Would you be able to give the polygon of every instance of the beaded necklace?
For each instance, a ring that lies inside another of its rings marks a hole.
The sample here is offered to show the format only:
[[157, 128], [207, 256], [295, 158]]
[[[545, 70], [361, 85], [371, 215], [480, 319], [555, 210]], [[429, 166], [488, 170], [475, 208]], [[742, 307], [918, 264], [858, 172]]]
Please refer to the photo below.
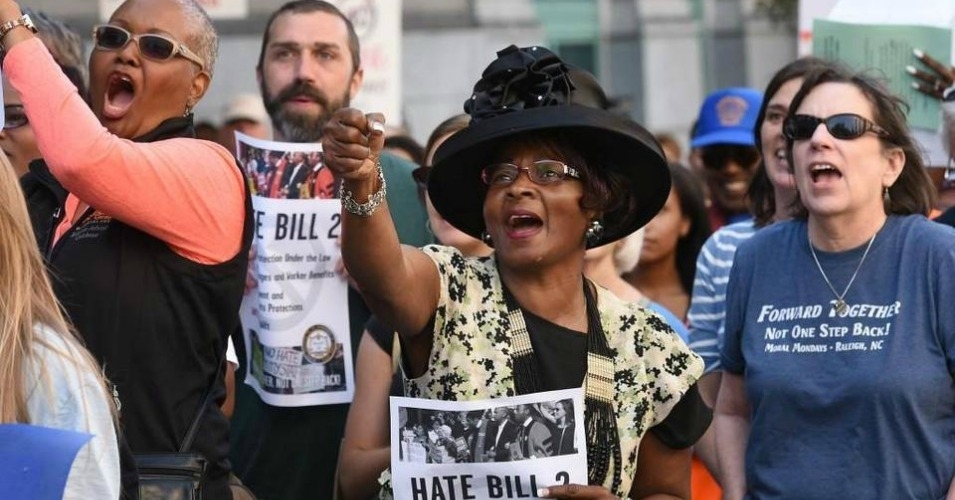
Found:
[[[612, 492], [620, 487], [622, 463], [620, 444], [614, 408], [613, 369], [612, 355], [601, 324], [592, 283], [584, 278], [584, 289], [588, 322], [587, 343], [587, 370], [584, 381], [585, 393], [585, 426], [588, 466], [588, 482], [593, 485], [602, 485], [609, 470], [613, 468]], [[509, 327], [515, 389], [518, 394], [541, 392], [540, 373], [522, 310], [502, 280], [504, 296], [508, 309], [507, 319]]]

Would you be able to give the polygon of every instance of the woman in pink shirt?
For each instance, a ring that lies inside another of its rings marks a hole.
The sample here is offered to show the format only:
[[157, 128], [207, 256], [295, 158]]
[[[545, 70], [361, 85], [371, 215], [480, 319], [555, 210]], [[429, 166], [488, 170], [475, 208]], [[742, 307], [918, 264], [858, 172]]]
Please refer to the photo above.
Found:
[[[51, 234], [43, 245], [59, 299], [97, 360], [104, 365], [119, 407], [124, 437], [134, 453], [176, 452], [192, 420], [199, 418], [199, 430], [190, 451], [200, 452], [209, 460], [203, 484], [203, 498], [231, 498], [228, 489], [228, 424], [216, 404], [222, 395], [221, 371], [227, 335], [235, 326], [245, 276], [250, 238], [248, 196], [240, 170], [230, 152], [215, 143], [195, 139], [191, 110], [208, 89], [212, 77], [217, 41], [212, 23], [194, 0], [128, 0], [115, 11], [108, 23], [94, 28], [94, 49], [90, 57], [90, 107], [84, 102], [36, 36], [15, 2], [0, 0], [0, 41], [6, 53], [2, 71], [19, 93], [48, 170], [39, 170], [42, 194], [57, 199], [51, 214], [34, 214], [34, 220], [47, 220]], [[133, 470], [127, 459], [123, 472]]]

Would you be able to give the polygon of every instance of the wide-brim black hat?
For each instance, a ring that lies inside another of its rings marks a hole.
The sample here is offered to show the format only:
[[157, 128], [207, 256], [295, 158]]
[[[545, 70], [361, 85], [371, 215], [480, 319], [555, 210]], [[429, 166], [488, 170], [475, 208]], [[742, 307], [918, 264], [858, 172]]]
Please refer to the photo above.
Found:
[[[495, 160], [502, 143], [524, 134], [559, 130], [573, 148], [584, 158], [591, 170], [606, 174], [613, 171], [629, 185], [626, 194], [634, 198], [634, 208], [618, 208], [605, 212], [601, 218], [604, 231], [599, 239], [588, 242], [588, 247], [600, 246], [626, 236], [643, 226], [659, 212], [670, 193], [670, 176], [667, 162], [660, 146], [649, 132], [632, 120], [608, 111], [606, 96], [593, 75], [567, 65], [544, 47], [517, 48], [513, 45], [497, 53], [498, 57], [484, 72], [465, 108], [472, 118], [469, 126], [450, 137], [435, 151], [434, 164], [429, 176], [428, 193], [434, 207], [453, 226], [478, 239], [486, 229], [482, 210], [488, 188], [481, 179], [481, 169]], [[620, 207], [631, 207], [630, 203], [620, 203]]]

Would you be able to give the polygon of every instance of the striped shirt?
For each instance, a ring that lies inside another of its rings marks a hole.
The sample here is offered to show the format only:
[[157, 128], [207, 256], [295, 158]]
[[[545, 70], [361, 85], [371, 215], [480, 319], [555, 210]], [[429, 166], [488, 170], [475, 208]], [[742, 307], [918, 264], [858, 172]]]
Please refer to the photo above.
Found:
[[754, 222], [751, 220], [722, 227], [707, 239], [698, 257], [691, 301], [687, 316], [689, 324], [689, 347], [704, 359], [706, 373], [721, 369], [720, 350], [724, 338], [726, 289], [735, 253], [738, 246], [753, 235], [755, 231]]

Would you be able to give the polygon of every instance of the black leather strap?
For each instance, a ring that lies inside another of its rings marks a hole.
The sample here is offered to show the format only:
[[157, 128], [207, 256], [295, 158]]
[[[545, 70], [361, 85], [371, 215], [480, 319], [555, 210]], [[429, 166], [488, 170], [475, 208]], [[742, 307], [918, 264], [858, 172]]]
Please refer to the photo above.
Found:
[[223, 352], [223, 356], [220, 357], [217, 366], [218, 367], [212, 383], [208, 389], [199, 408], [197, 409], [196, 414], [190, 425], [179, 449], [179, 453], [186, 453], [191, 447], [198, 429], [201, 419], [205, 412], [207, 406], [211, 401], [214, 390], [216, 385], [220, 379], [221, 375], [224, 370], [225, 352]]

